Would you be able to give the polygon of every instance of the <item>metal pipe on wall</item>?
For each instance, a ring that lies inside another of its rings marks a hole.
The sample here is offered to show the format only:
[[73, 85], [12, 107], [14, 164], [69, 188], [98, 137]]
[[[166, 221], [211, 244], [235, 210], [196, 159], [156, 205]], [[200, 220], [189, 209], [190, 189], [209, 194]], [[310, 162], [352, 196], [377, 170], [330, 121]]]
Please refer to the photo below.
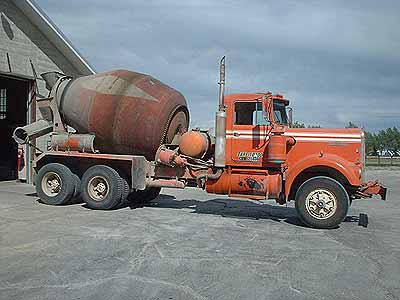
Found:
[[[32, 164], [34, 153], [33, 154], [34, 149], [33, 149], [28, 145], [26, 145], [26, 149], [27, 153], [26, 152], [27, 162], [25, 167], [26, 169], [26, 181], [28, 184], [32, 184], [33, 180], [33, 176], [32, 175], [33, 171]], [[32, 110], [33, 104], [32, 106], [33, 101], [31, 101], [33, 95], [32, 94], [32, 87], [28, 87], [29, 91], [28, 90], [27, 109], [27, 125], [31, 125], [33, 117], [32, 119], [33, 114]]]

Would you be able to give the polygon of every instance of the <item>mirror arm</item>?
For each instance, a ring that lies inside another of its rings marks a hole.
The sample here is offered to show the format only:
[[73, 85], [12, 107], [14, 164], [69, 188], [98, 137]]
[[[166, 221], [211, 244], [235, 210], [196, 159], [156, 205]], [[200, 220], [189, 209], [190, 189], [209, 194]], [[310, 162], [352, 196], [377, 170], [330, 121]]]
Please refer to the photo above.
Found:
[[287, 108], [288, 110], [289, 126], [289, 127], [293, 127], [293, 111], [292, 107], [289, 107]]

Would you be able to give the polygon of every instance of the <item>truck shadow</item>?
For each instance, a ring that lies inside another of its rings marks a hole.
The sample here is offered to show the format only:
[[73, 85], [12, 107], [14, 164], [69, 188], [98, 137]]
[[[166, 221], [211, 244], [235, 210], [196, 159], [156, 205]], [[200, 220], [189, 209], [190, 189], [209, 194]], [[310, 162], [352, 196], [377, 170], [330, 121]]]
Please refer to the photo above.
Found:
[[[157, 198], [146, 204], [134, 203], [130, 203], [126, 205], [133, 209], [144, 207], [153, 208], [192, 209], [191, 213], [217, 215], [228, 218], [258, 220], [271, 220], [275, 222], [282, 222], [301, 227], [306, 227], [298, 217], [295, 208], [268, 204], [264, 202], [256, 202], [245, 200], [239, 200], [224, 198], [217, 198], [205, 201], [200, 201], [192, 199], [176, 200], [175, 196], [160, 194]], [[347, 216], [344, 222], [356, 223], [360, 221], [358, 216]]]
[[[238, 200], [226, 198], [217, 198], [205, 201], [200, 201], [192, 199], [178, 200], [173, 196], [169, 195], [160, 194], [157, 198], [148, 203], [137, 203], [127, 202], [116, 208], [116, 210], [125, 208], [136, 209], [145, 207], [150, 208], [192, 209], [191, 213], [217, 215], [228, 218], [257, 220], [266, 219], [278, 222], [282, 222], [301, 227], [309, 227], [302, 223], [298, 216], [295, 208], [268, 204], [264, 202], [254, 202], [246, 200]], [[343, 222], [356, 223], [360, 222], [359, 216], [347, 216]], [[66, 206], [80, 204], [83, 208], [90, 209], [86, 204], [81, 201], [77, 201]], [[37, 193], [25, 194], [28, 196], [37, 197]], [[45, 205], [39, 198], [37, 202]]]
[[205, 201], [200, 201], [192, 199], [177, 200], [172, 196], [162, 194], [151, 202], [145, 204], [135, 203], [129, 203], [128, 206], [132, 209], [143, 207], [154, 208], [190, 209], [192, 209], [191, 213], [217, 215], [228, 218], [241, 219], [248, 219], [255, 220], [266, 219], [278, 222], [285, 222], [297, 226], [306, 227], [298, 218], [295, 208], [291, 207], [278, 206], [259, 202], [260, 203], [246, 200], [239, 200], [223, 198], [217, 198]]

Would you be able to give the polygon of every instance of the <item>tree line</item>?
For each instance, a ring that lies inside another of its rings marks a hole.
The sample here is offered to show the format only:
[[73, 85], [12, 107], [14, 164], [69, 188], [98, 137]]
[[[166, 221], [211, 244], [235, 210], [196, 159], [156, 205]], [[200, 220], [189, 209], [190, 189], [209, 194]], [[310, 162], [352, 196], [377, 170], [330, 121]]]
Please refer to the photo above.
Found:
[[[395, 127], [382, 130], [375, 133], [373, 132], [365, 131], [366, 145], [366, 154], [372, 156], [388, 156], [392, 157], [396, 156], [400, 156], [400, 131]], [[296, 122], [293, 125], [293, 127], [298, 128], [320, 128], [320, 125], [305, 125], [304, 123]], [[349, 122], [344, 128], [358, 128], [358, 126], [352, 122]]]

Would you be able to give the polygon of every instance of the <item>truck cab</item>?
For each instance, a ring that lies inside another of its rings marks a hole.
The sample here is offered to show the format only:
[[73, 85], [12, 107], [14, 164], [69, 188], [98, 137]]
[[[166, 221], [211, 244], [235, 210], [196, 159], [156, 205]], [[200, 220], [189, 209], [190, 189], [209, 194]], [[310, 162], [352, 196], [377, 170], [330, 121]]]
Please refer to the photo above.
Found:
[[290, 102], [281, 95], [273, 95], [269, 91], [268, 93], [246, 94], [234, 94], [225, 96], [225, 101], [227, 117], [226, 137], [227, 141], [227, 155], [226, 164], [230, 166], [267, 167], [271, 166], [267, 158], [267, 148], [270, 135], [274, 124], [289, 127], [289, 122], [286, 109]]
[[291, 128], [291, 108], [287, 109], [290, 102], [281, 95], [274, 95], [268, 92], [256, 94], [235, 94], [226, 96], [225, 101], [227, 116], [227, 127], [226, 131], [227, 151], [226, 164], [231, 168], [242, 168], [279, 170], [282, 174], [282, 179], [286, 185], [283, 191], [285, 195], [280, 197], [281, 201], [287, 201], [294, 197], [300, 183], [313, 176], [327, 176], [338, 180], [346, 189], [351, 196], [355, 196], [355, 187], [362, 185], [364, 178], [364, 161], [365, 143], [364, 132], [359, 129]]
[[224, 100], [226, 115], [226, 168], [218, 180], [205, 182], [207, 192], [260, 200], [265, 199], [275, 199], [280, 205], [294, 200], [300, 217], [308, 225], [321, 228], [330, 228], [336, 226], [345, 218], [348, 208], [353, 200], [362, 197], [370, 197], [374, 194], [378, 194], [385, 200], [387, 190], [376, 182], [364, 183], [365, 153], [365, 139], [363, 130], [357, 129], [292, 128], [292, 113], [289, 107], [289, 101], [282, 96], [265, 93], [225, 95]]

